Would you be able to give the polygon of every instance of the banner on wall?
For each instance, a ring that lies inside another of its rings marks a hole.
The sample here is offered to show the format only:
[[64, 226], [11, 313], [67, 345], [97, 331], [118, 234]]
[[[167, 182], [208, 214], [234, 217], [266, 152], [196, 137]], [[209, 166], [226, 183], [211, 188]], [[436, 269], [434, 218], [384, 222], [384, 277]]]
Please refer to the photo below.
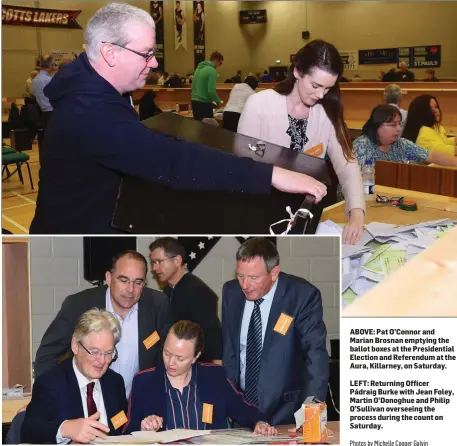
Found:
[[182, 8], [180, 1], [176, 1], [174, 10], [175, 36], [175, 51], [180, 47], [187, 51], [187, 19], [184, 11]]
[[398, 59], [397, 65], [398, 67], [401, 62], [407, 63], [406, 64], [408, 68], [410, 67], [411, 55], [411, 48], [409, 47], [402, 47], [398, 49]]
[[159, 68], [162, 72], [165, 71], [164, 43], [164, 29], [163, 6], [163, 1], [150, 1], [150, 7], [151, 15], [153, 18], [155, 24], [156, 36], [156, 44], [157, 50], [155, 56], [159, 64]]
[[341, 51], [340, 54], [341, 57], [344, 65], [344, 70], [357, 70], [358, 68], [358, 52], [356, 51]]
[[398, 57], [398, 48], [386, 48], [383, 49], [359, 50], [359, 65], [376, 64], [396, 64]]
[[66, 10], [46, 9], [15, 6], [3, 4], [2, 7], [2, 24], [5, 25], [44, 27], [72, 29], [83, 29], [76, 20], [77, 16], [82, 12], [79, 10]]
[[431, 46], [417, 46], [412, 48], [411, 58], [411, 62], [410, 64], [411, 68], [431, 68], [440, 67], [441, 61], [441, 45], [433, 45]]
[[205, 20], [204, 5], [204, 1], [193, 1], [193, 10], [194, 32], [194, 65], [196, 70], [199, 63], [205, 61]]

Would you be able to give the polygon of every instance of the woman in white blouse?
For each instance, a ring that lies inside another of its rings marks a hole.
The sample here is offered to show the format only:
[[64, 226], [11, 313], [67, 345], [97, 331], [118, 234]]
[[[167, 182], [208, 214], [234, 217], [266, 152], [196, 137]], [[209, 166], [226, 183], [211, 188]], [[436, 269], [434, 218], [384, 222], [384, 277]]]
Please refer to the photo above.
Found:
[[253, 76], [247, 76], [243, 83], [237, 84], [232, 88], [226, 107], [224, 108], [223, 121], [223, 127], [236, 133], [239, 120], [245, 104], [249, 96], [253, 94], [258, 85], [257, 79]]

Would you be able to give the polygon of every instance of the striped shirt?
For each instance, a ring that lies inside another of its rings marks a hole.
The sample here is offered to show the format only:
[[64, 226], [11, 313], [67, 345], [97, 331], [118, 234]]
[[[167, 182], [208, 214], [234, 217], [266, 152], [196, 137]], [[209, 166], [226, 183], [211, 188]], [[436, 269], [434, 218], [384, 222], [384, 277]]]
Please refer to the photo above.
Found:
[[202, 415], [203, 405], [200, 400], [197, 385], [197, 371], [195, 363], [192, 367], [192, 376], [188, 385], [184, 387], [181, 394], [179, 389], [173, 388], [165, 371], [165, 388], [167, 395], [166, 404], [167, 408], [166, 425], [166, 429], [175, 429], [179, 428], [188, 429], [206, 429], [206, 423], [202, 423]]

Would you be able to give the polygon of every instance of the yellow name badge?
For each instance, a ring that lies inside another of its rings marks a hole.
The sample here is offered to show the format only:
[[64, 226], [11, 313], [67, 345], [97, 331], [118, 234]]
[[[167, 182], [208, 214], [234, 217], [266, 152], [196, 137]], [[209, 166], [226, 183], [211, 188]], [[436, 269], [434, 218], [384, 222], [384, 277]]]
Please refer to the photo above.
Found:
[[275, 326], [274, 327], [274, 331], [282, 335], [286, 334], [294, 318], [283, 313], [282, 312]]
[[322, 143], [319, 144], [303, 152], [306, 154], [309, 155], [316, 157], [321, 157], [324, 151], [324, 147]]
[[143, 343], [145, 346], [147, 350], [148, 350], [156, 344], [160, 339], [160, 337], [157, 331], [154, 331], [151, 335], [144, 340]]
[[212, 424], [213, 414], [213, 406], [214, 405], [205, 403], [203, 404], [203, 408], [202, 419], [203, 423]]
[[126, 416], [124, 411], [122, 411], [118, 413], [118, 414], [111, 418], [111, 421], [115, 430], [116, 430], [127, 422], [128, 420]]

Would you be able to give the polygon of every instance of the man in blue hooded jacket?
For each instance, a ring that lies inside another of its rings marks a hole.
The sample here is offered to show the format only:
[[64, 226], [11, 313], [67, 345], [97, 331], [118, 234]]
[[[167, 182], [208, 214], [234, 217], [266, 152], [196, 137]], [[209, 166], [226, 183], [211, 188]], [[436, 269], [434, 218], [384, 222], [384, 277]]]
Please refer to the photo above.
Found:
[[154, 132], [143, 125], [134, 109], [129, 93], [144, 86], [150, 70], [159, 66], [155, 57], [155, 32], [153, 18], [145, 11], [127, 4], [111, 3], [98, 10], [89, 21], [85, 32], [86, 52], [60, 70], [44, 90], [54, 109], [53, 115], [48, 125], [41, 157], [40, 181], [35, 215], [29, 233], [68, 233], [91, 234], [114, 232], [111, 223], [122, 177], [131, 176], [179, 189], [200, 190], [222, 190], [255, 194], [268, 194], [272, 186], [287, 192], [314, 194], [320, 201], [326, 193], [326, 187], [311, 177], [210, 149], [204, 146], [176, 140]]

